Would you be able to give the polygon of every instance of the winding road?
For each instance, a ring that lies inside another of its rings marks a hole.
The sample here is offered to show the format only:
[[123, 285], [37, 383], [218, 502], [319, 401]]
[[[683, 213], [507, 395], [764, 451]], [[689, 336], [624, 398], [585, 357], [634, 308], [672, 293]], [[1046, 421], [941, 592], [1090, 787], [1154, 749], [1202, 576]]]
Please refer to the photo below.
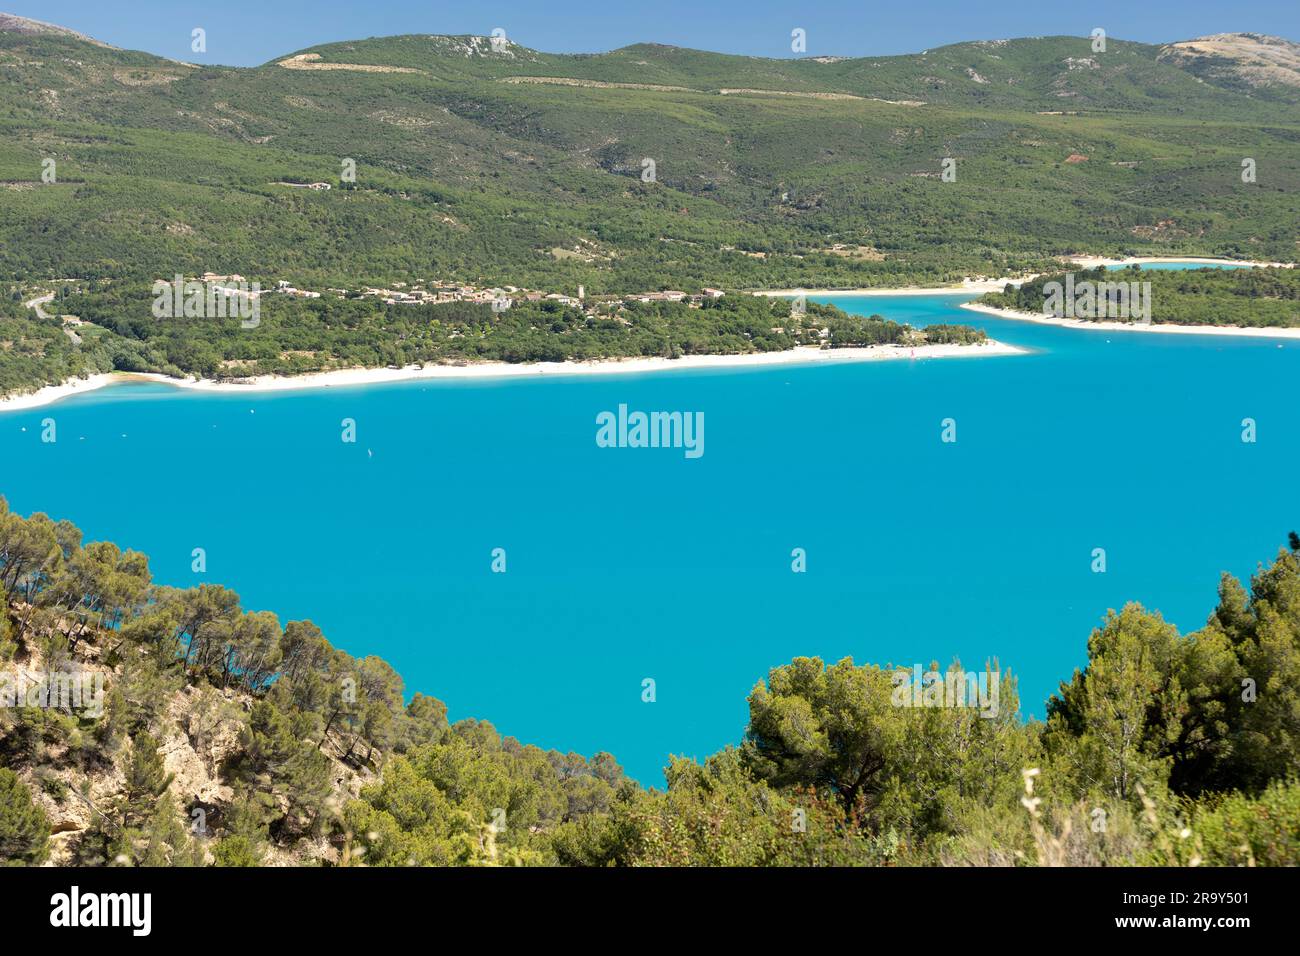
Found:
[[[55, 297], [55, 293], [49, 293], [24, 302], [25, 306], [34, 310], [38, 318], [45, 319], [57, 318], [43, 310], [42, 306], [52, 301]], [[65, 323], [63, 329], [75, 346], [82, 344], [82, 338]]]

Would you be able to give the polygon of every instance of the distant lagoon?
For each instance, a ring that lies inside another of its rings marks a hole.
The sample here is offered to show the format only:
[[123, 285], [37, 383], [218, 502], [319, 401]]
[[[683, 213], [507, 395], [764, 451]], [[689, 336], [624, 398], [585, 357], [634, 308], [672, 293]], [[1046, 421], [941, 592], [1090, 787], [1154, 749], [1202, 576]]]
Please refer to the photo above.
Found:
[[[1294, 384], [1300, 377], [1300, 345], [1292, 341], [1109, 333], [1015, 322], [958, 309], [971, 294], [827, 299], [844, 309], [915, 324], [966, 323], [1034, 353], [974, 361], [930, 360], [540, 379], [433, 381], [249, 395], [185, 392], [160, 384], [122, 384], [44, 408], [0, 415], [0, 450], [12, 463], [2, 489], [15, 510], [74, 520], [91, 540], [106, 539], [149, 553], [156, 581], [185, 587], [205, 580], [237, 589], [245, 607], [315, 621], [338, 647], [388, 659], [414, 690], [445, 699], [452, 718], [481, 717], [525, 742], [588, 754], [608, 749], [641, 781], [659, 785], [668, 753], [702, 757], [742, 738], [748, 691], [769, 669], [802, 654], [910, 666], [959, 657], [973, 671], [992, 659], [1019, 674], [1023, 712], [1042, 718], [1045, 698], [1086, 659], [1086, 638], [1107, 610], [1137, 599], [1187, 630], [1204, 624], [1222, 570], [1245, 577], [1300, 525], [1294, 482], [1300, 459]], [[596, 414], [620, 406], [705, 413], [708, 453], [596, 446]], [[40, 444], [40, 419], [57, 418], [58, 444]], [[190, 573], [192, 548], [207, 549], [208, 573]], [[1240, 442], [1242, 418], [1258, 420], [1258, 443]], [[341, 419], [356, 419], [357, 444], [340, 442]], [[957, 443], [939, 442], [942, 419], [956, 419]], [[492, 549], [506, 549], [507, 573], [490, 573]], [[1091, 551], [1106, 548], [1108, 572], [1091, 573]], [[807, 573], [791, 573], [791, 549], [807, 551]], [[642, 703], [642, 679], [655, 679], [657, 701]]]

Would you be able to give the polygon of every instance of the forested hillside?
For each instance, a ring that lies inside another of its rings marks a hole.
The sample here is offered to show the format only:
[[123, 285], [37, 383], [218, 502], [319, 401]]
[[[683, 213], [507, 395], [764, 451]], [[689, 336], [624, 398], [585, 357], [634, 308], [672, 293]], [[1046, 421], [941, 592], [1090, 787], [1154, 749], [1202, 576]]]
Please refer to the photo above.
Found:
[[[1276, 268], [1242, 269], [1144, 270], [1137, 266], [1121, 270], [1080, 270], [1072, 273], [1075, 289], [1087, 282], [1098, 288], [1105, 284], [1123, 284], [1131, 291], [1134, 283], [1150, 283], [1150, 322], [1161, 324], [1279, 328], [1300, 328], [1300, 270]], [[1053, 282], [1063, 287], [1068, 274], [1057, 272], [979, 298], [983, 305], [1042, 315], [1051, 293], [1044, 288]], [[1092, 318], [1108, 321], [1137, 321], [1133, 316], [1114, 316], [1099, 312]]]
[[[745, 351], [789, 347], [786, 323], [715, 314], [602, 317], [589, 307], [582, 317], [529, 306], [505, 319], [466, 309], [396, 313], [359, 290], [454, 284], [522, 288], [592, 300], [647, 291], [921, 285], [1058, 268], [1062, 254], [1184, 253], [1294, 262], [1300, 213], [1300, 98], [1287, 70], [1242, 65], [1256, 52], [1286, 63], [1296, 44], [1244, 35], [1197, 48], [1061, 37], [966, 43], [902, 57], [767, 60], [642, 44], [599, 55], [554, 55], [480, 37], [404, 36], [322, 45], [249, 69], [179, 63], [11, 17], [0, 18], [0, 282], [6, 282], [0, 389], [30, 389], [88, 371], [151, 370], [213, 375], [430, 360], [571, 358]], [[314, 302], [267, 300], [268, 322], [250, 334], [235, 322], [162, 322], [148, 310], [152, 282], [207, 274], [240, 276], [273, 290], [280, 281], [324, 296]], [[60, 312], [92, 323], [63, 331], [14, 305], [56, 291]]]
[[[235, 593], [214, 584], [179, 590], [152, 583], [145, 555], [88, 541], [67, 521], [14, 515], [0, 499], [0, 694], [0, 864], [229, 866], [284, 865], [1298, 865], [1300, 860], [1300, 536], [1244, 587], [1225, 574], [1217, 607], [1203, 628], [1187, 636], [1138, 604], [1109, 612], [1088, 640], [1088, 665], [1061, 685], [1044, 723], [1021, 720], [1014, 676], [994, 660], [997, 709], [903, 704], [895, 672], [878, 666], [798, 657], [754, 684], [742, 741], [702, 762], [670, 758], [665, 790], [645, 789], [625, 777], [613, 756], [549, 752], [502, 737], [484, 720], [448, 722], [445, 704], [411, 689], [378, 657], [356, 659], [334, 648], [310, 620], [281, 623], [272, 613], [244, 609]], [[74, 676], [87, 693], [67, 706], [66, 688]]]
[[[971, 43], [899, 58], [766, 60], [643, 45], [596, 56], [558, 56], [479, 38], [410, 36], [330, 44], [251, 69], [187, 65], [58, 35], [0, 32], [0, 278], [146, 278], [207, 271], [342, 286], [441, 277], [595, 293], [667, 288], [920, 284], [1041, 265], [1046, 257], [1072, 252], [1184, 252], [1295, 260], [1300, 164], [1295, 149], [1300, 113], [1293, 87], [1264, 85], [1243, 90], [1203, 81], [1153, 47], [1111, 39], [1102, 54], [1086, 36]], [[1242, 158], [1256, 161], [1257, 183], [1241, 182]], [[330, 191], [296, 190], [285, 183], [333, 183]], [[45, 159], [56, 160], [56, 182], [41, 180]], [[955, 182], [941, 179], [943, 159], [955, 159]], [[356, 183], [342, 180], [344, 159], [356, 162]]]

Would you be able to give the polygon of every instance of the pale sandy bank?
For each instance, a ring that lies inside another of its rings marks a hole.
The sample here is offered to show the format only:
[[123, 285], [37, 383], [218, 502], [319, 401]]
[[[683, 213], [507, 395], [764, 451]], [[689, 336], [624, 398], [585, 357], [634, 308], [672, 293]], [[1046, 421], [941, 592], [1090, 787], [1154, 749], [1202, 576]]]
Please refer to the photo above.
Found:
[[591, 362], [537, 363], [519, 364], [491, 362], [456, 365], [411, 366], [404, 368], [349, 369], [290, 376], [262, 376], [231, 382], [172, 378], [157, 374], [129, 373], [106, 374], [47, 387], [30, 394], [0, 400], [0, 412], [34, 408], [113, 384], [135, 381], [151, 381], [197, 391], [241, 394], [332, 387], [347, 387], [422, 379], [449, 380], [577, 376], [599, 374], [626, 374], [693, 369], [737, 369], [797, 365], [833, 364], [889, 360], [1002, 356], [1020, 354], [1027, 350], [993, 341], [977, 345], [929, 345], [913, 347], [886, 346], [834, 349], [803, 347], [785, 351], [738, 355], [689, 355], [678, 359], [642, 358]]
[[1177, 334], [1185, 334], [1288, 339], [1300, 339], [1300, 328], [1261, 328], [1249, 327], [1163, 324], [1159, 323], [1144, 324], [1112, 321], [1093, 321], [1052, 317], [1023, 311], [1003, 309], [974, 303], [962, 303], [961, 308], [996, 316], [1001, 318], [1062, 327], [1100, 331], [1120, 331]]
[[994, 279], [966, 278], [960, 285], [937, 287], [918, 287], [839, 289], [786, 289], [756, 291], [754, 295], [772, 297], [794, 297], [799, 295], [823, 297], [846, 296], [862, 297], [879, 296], [907, 296], [965, 294], [982, 294], [987, 292], [1002, 291], [1007, 284], [1018, 285], [1033, 279], [1038, 275], [1019, 277], [1006, 277]]
[[[790, 297], [801, 295], [822, 297], [839, 296], [894, 296], [958, 294], [967, 293], [978, 294], [1000, 291], [1008, 284], [1015, 286], [1039, 278], [1041, 273], [1022, 276], [994, 278], [968, 277], [959, 285], [936, 287], [871, 288], [851, 289], [785, 289], [759, 291], [752, 293], [759, 296]], [[1133, 257], [1119, 259], [1096, 256], [1064, 256], [1062, 260], [1062, 269], [1068, 264], [1088, 269], [1100, 266], [1115, 266], [1181, 263], [1191, 263], [1222, 266], [1227, 265], [1292, 268], [1295, 264], [1245, 260], [1234, 260], [1200, 257]]]
[[1237, 260], [1201, 257], [1132, 257], [1118, 259], [1095, 256], [1069, 256], [1069, 260], [1082, 268], [1095, 268], [1099, 266], [1120, 266], [1177, 263], [1189, 263], [1222, 266], [1229, 265], [1263, 267], [1293, 268], [1295, 264], [1289, 263], [1269, 262], [1253, 260]]
[[74, 395], [93, 391], [126, 379], [130, 377], [116, 374], [102, 374], [91, 376], [85, 379], [72, 379], [58, 385], [46, 386], [32, 393], [0, 398], [0, 412], [15, 411], [45, 406], [64, 398]]

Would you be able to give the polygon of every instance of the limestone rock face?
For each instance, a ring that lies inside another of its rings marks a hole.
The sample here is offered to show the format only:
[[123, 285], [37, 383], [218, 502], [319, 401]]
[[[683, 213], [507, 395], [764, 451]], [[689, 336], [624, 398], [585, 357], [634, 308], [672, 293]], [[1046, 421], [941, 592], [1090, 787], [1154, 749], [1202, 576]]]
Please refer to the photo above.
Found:
[[1211, 82], [1232, 81], [1250, 87], [1280, 86], [1285, 87], [1300, 87], [1300, 44], [1284, 38], [1253, 33], [1234, 33], [1213, 35], [1166, 45], [1161, 50], [1159, 60], [1184, 68]]

